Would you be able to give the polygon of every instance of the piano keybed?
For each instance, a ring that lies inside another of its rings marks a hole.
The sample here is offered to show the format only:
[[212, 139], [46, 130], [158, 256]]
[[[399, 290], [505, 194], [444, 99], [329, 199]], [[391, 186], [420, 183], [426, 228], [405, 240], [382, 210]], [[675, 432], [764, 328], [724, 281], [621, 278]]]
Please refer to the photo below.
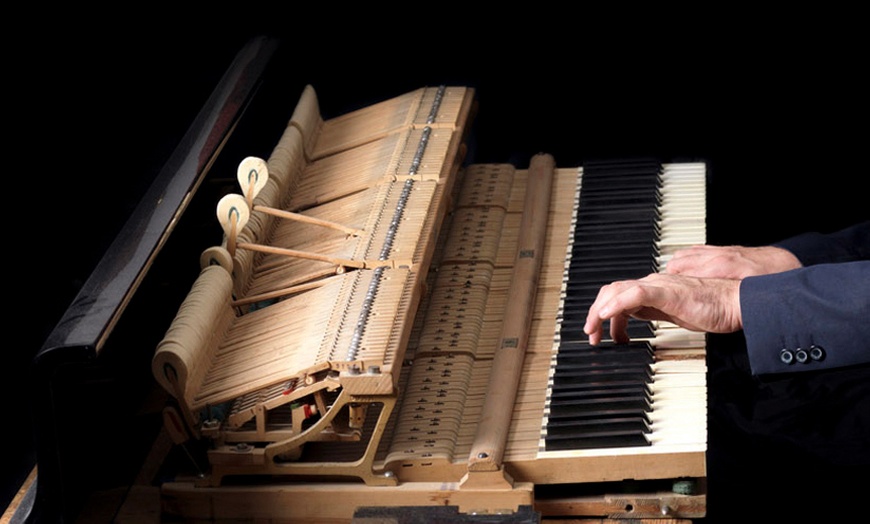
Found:
[[[625, 377], [626, 382], [604, 386], [605, 397], [574, 392], [575, 410], [591, 405], [597, 409], [631, 407], [630, 414], [603, 435], [605, 419], [583, 416], [579, 425], [549, 423], [553, 413], [567, 408], [556, 400], [572, 393], [553, 392], [554, 376], [564, 373], [558, 365], [563, 336], [566, 289], [584, 169], [556, 170], [543, 262], [529, 344], [505, 453], [506, 470], [517, 480], [544, 483], [705, 476], [706, 412], [704, 336], [662, 322], [642, 326], [643, 337], [626, 348], [585, 349], [586, 371], [567, 381], [580, 389], [608, 369], [612, 380]], [[380, 447], [385, 466], [404, 481], [459, 480], [466, 471], [466, 461], [480, 415], [506, 303], [526, 173], [505, 165], [472, 165], [465, 172], [462, 191], [447, 228], [437, 275], [405, 356], [414, 363], [400, 385], [403, 395], [389, 446]], [[705, 172], [703, 164], [664, 164], [654, 205], [628, 207], [660, 217], [647, 225], [657, 232], [645, 248], [632, 245], [628, 249], [646, 249], [646, 253], [634, 253], [648, 264], [646, 273], [623, 272], [626, 279], [663, 268], [670, 253], [682, 246], [704, 243]], [[613, 257], [602, 257], [603, 279], [621, 278]], [[625, 239], [624, 228], [603, 226], [608, 238]], [[642, 359], [640, 364], [625, 363], [625, 358]], [[579, 314], [585, 319], [585, 309], [575, 304]], [[587, 286], [596, 291], [602, 280]], [[639, 424], [646, 432], [633, 431]], [[582, 348], [583, 340], [572, 343]], [[559, 431], [561, 439], [552, 438]]]

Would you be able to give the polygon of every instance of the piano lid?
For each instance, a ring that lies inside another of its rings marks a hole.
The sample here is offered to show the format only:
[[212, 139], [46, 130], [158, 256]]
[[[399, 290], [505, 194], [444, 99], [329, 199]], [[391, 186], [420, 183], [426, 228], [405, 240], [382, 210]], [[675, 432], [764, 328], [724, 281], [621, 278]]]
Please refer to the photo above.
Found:
[[262, 36], [252, 39], [240, 50], [182, 139], [122, 229], [46, 340], [36, 357], [37, 364], [51, 359], [63, 348], [64, 357], [87, 358], [95, 357], [159, 252], [199, 185], [250, 102], [278, 45], [278, 40]]

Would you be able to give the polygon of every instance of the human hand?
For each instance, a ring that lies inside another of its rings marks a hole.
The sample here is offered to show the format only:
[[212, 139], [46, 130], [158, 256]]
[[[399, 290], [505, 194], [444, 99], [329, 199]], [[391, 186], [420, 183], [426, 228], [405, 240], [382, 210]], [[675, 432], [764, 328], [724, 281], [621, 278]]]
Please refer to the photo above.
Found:
[[689, 276], [654, 273], [640, 279], [617, 281], [602, 287], [588, 312], [584, 329], [589, 338], [590, 344], [597, 345], [601, 342], [604, 320], [610, 320], [610, 335], [616, 343], [629, 342], [626, 330], [628, 319], [632, 317], [645, 320], [664, 320], [694, 331], [721, 333], [730, 333], [742, 328], [739, 294], [740, 279], [700, 278]]
[[666, 273], [699, 277], [741, 279], [746, 277], [780, 272], [801, 267], [800, 261], [788, 250], [773, 246], [754, 247], [698, 245], [675, 252], [665, 267]]

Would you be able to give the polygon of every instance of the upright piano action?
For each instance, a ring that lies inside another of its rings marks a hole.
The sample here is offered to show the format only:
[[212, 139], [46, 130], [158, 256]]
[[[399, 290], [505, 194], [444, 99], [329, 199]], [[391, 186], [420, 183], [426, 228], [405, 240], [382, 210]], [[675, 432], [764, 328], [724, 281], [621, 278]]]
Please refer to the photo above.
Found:
[[[501, 163], [460, 166], [463, 135], [472, 106], [473, 89], [446, 86], [422, 89], [365, 109], [369, 116], [397, 110], [405, 124], [319, 155], [309, 153], [312, 131], [293, 119], [271, 158], [260, 163], [256, 177], [284, 177], [273, 184], [286, 189], [218, 208], [219, 217], [231, 217], [221, 245], [207, 251], [202, 272], [154, 358], [154, 376], [179, 402], [168, 419], [208, 446], [208, 473], [202, 478], [178, 476], [161, 487], [164, 511], [193, 518], [245, 518], [254, 513], [280, 519], [351, 519], [358, 507], [455, 506], [460, 514], [535, 512], [545, 517], [583, 514], [642, 518], [704, 516], [706, 417], [704, 338], [667, 324], [638, 323], [631, 328], [638, 341], [622, 346], [588, 347], [575, 323], [591, 292], [608, 280], [638, 276], [662, 268], [673, 248], [704, 242], [705, 169], [703, 163], [605, 162], [559, 169], [550, 155], [533, 156], [528, 170]], [[603, 486], [611, 490], [625, 482], [669, 483], [669, 493], [638, 496], [634, 503], [597, 501], [577, 512], [577, 500], [547, 495], [548, 488]], [[360, 131], [361, 112], [313, 126], [348, 137]], [[298, 220], [277, 218], [261, 211], [275, 208], [347, 226], [326, 230]], [[316, 97], [309, 85], [295, 113], [312, 115]], [[250, 163], [239, 171], [243, 194]], [[419, 123], [406, 115], [429, 115]], [[277, 297], [258, 302], [245, 297]], [[389, 233], [376, 232], [389, 222]]]

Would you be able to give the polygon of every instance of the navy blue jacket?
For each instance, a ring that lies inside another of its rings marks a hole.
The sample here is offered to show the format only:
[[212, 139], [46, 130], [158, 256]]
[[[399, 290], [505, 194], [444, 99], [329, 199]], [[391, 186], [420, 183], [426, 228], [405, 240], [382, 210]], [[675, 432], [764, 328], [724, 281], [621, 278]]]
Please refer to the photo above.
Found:
[[831, 234], [807, 233], [774, 244], [792, 252], [805, 267], [780, 273], [746, 278], [741, 282], [740, 297], [743, 327], [751, 369], [754, 375], [835, 368], [870, 362], [870, 220]]

